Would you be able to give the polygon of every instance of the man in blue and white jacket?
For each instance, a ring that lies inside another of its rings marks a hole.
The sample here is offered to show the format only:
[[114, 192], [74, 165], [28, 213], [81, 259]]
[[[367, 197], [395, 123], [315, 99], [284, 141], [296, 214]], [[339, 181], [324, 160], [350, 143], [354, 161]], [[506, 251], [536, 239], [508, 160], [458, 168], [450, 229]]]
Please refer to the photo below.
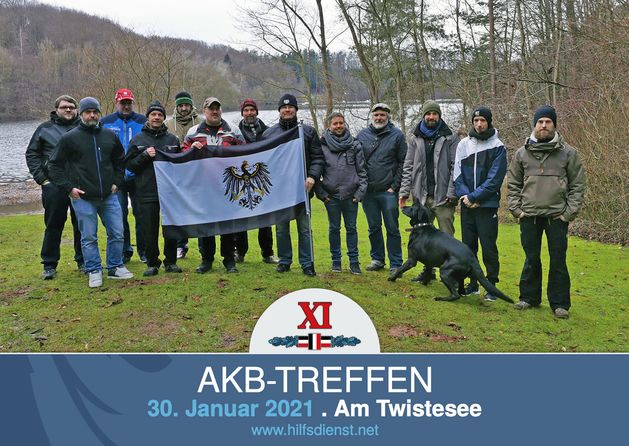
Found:
[[[146, 117], [134, 111], [134, 96], [131, 90], [123, 88], [117, 91], [115, 97], [116, 112], [103, 117], [101, 121], [102, 127], [114, 131], [118, 137], [124, 149], [125, 155], [128, 151], [130, 142], [135, 136], [140, 134], [146, 121]], [[128, 220], [128, 203], [130, 198], [136, 224], [135, 230], [138, 255], [142, 261], [145, 261], [145, 247], [141, 225], [142, 219], [139, 214], [139, 206], [136, 199], [135, 174], [126, 169], [124, 181], [117, 194], [123, 213], [124, 240], [123, 253], [124, 264], [129, 261], [133, 253], [130, 237], [130, 230]]]
[[[480, 106], [473, 111], [473, 126], [468, 135], [457, 146], [453, 176], [456, 195], [461, 201], [461, 214], [462, 240], [476, 255], [479, 239], [483, 253], [483, 262], [488, 280], [494, 284], [498, 282], [499, 268], [499, 260], [496, 242], [498, 234], [498, 219], [497, 212], [500, 200], [500, 189], [507, 170], [507, 151], [492, 124], [492, 113], [489, 108]], [[479, 294], [478, 282], [472, 280], [465, 290], [465, 294]], [[485, 300], [492, 301], [497, 298], [487, 293]]]

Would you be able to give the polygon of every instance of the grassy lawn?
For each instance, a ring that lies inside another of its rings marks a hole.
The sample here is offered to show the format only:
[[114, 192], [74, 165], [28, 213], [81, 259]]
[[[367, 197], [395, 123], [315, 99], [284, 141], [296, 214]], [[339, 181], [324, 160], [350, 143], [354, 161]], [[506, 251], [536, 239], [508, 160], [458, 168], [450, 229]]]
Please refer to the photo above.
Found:
[[[249, 338], [258, 317], [277, 298], [291, 291], [304, 288], [327, 288], [345, 294], [360, 304], [371, 317], [378, 331], [383, 352], [629, 352], [629, 307], [628, 256], [625, 248], [573, 238], [569, 240], [568, 262], [572, 280], [572, 307], [569, 320], [557, 320], [551, 314], [546, 297], [539, 309], [519, 312], [504, 302], [485, 303], [477, 296], [464, 298], [454, 303], [434, 302], [433, 297], [447, 294], [444, 286], [436, 281], [427, 287], [410, 282], [419, 267], [394, 283], [387, 282], [388, 270], [351, 276], [345, 257], [342, 274], [331, 274], [325, 209], [319, 201], [312, 201], [317, 278], [305, 277], [296, 263], [288, 274], [277, 274], [273, 265], [262, 264], [257, 243], [257, 231], [250, 231], [250, 251], [238, 274], [228, 276], [218, 261], [213, 271], [202, 276], [193, 272], [199, 261], [195, 240], [191, 240], [189, 256], [180, 262], [185, 274], [163, 274], [146, 279], [141, 276], [145, 266], [134, 257], [128, 267], [137, 277], [129, 281], [105, 280], [103, 288], [92, 290], [87, 287], [87, 278], [76, 270], [72, 257], [71, 231], [65, 230], [57, 278], [51, 281], [41, 281], [40, 251], [43, 228], [42, 215], [0, 217], [0, 352], [207, 352], [247, 352]], [[517, 225], [502, 225], [500, 229], [501, 289], [517, 300], [519, 276], [523, 262]], [[360, 254], [363, 267], [369, 263], [367, 226], [361, 209], [359, 213]], [[408, 227], [408, 220], [401, 215], [401, 228]], [[105, 234], [100, 232], [100, 246], [104, 248]], [[405, 245], [408, 232], [402, 232]]]

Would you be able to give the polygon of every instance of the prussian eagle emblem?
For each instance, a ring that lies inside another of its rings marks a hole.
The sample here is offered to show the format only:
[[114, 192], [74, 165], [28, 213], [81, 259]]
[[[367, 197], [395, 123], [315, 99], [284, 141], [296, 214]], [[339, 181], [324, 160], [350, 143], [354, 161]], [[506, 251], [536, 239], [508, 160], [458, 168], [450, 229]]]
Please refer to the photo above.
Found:
[[270, 188], [272, 185], [269, 171], [266, 164], [261, 162], [255, 163], [253, 171], [249, 171], [249, 163], [245, 160], [241, 165], [239, 170], [236, 166], [231, 166], [225, 169], [223, 175], [223, 182], [225, 185], [225, 194], [231, 202], [237, 201], [239, 205], [252, 210], [260, 203], [265, 195], [270, 193]]

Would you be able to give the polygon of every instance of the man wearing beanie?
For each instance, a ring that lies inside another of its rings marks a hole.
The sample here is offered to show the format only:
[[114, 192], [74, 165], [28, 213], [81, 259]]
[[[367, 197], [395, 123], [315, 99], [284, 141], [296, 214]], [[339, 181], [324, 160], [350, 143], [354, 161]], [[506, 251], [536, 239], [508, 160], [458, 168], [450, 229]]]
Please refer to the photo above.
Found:
[[84, 269], [88, 276], [88, 287], [102, 287], [102, 265], [97, 236], [99, 216], [106, 229], [107, 237], [107, 254], [106, 265], [109, 279], [126, 279], [134, 277], [123, 264], [123, 236], [122, 211], [116, 193], [124, 178], [124, 150], [115, 133], [102, 127], [99, 121], [101, 115], [99, 102], [95, 98], [87, 97], [80, 100], [79, 107], [80, 124], [74, 129], [62, 136], [48, 165], [50, 178], [65, 194], [70, 196], [71, 204], [76, 214], [81, 234], [81, 243], [84, 260]]
[[[136, 190], [136, 197], [142, 219], [141, 226], [146, 249], [147, 267], [143, 276], [152, 276], [158, 274], [161, 263], [158, 243], [160, 224], [160, 210], [157, 185], [153, 163], [157, 150], [170, 153], [181, 152], [178, 138], [169, 132], [164, 123], [166, 112], [160, 101], [154, 101], [148, 107], [146, 113], [147, 120], [141, 132], [132, 139], [125, 160], [126, 168], [130, 170], [135, 174]], [[177, 256], [177, 239], [164, 239], [165, 271], [177, 273], [183, 272], [176, 264]]]
[[382, 230], [383, 220], [386, 231], [386, 247], [391, 271], [395, 270], [401, 266], [403, 261], [400, 230], [398, 221], [399, 213], [397, 202], [397, 194], [400, 188], [402, 176], [402, 169], [407, 151], [407, 144], [403, 133], [390, 120], [390, 109], [388, 105], [383, 103], [376, 103], [371, 109], [371, 122], [369, 126], [358, 133], [356, 139], [361, 143], [368, 176], [368, 186], [362, 202], [368, 225], [371, 263], [366, 267], [366, 271], [375, 271], [385, 268], [385, 245]]
[[[252, 143], [261, 139], [264, 131], [268, 128], [264, 122], [258, 118], [258, 107], [256, 102], [252, 98], [247, 98], [242, 101], [240, 107], [242, 118], [239, 123], [239, 127], [247, 143]], [[279, 259], [274, 256], [273, 247], [273, 237], [271, 227], [258, 228], [258, 241], [262, 254], [263, 262], [271, 264], [277, 264]], [[248, 239], [247, 232], [244, 231], [239, 233], [235, 234], [235, 239], [236, 253], [235, 258], [237, 262], [243, 262], [245, 256], [248, 251]]]
[[537, 109], [534, 116], [532, 133], [523, 146], [517, 150], [510, 165], [508, 175], [508, 203], [510, 212], [519, 220], [521, 241], [525, 254], [525, 261], [520, 280], [520, 301], [514, 305], [516, 309], [523, 310], [541, 305], [542, 291], [542, 268], [540, 255], [542, 234], [546, 232], [550, 262], [547, 289], [547, 294], [551, 309], [557, 318], [565, 319], [569, 317], [570, 299], [570, 279], [566, 263], [568, 225], [577, 215], [582, 205], [585, 188], [585, 173], [577, 151], [566, 143], [556, 130], [557, 120], [556, 111], [550, 106], [546, 105]]
[[[186, 91], [180, 91], [175, 96], [175, 108], [173, 116], [164, 122], [170, 132], [176, 135], [181, 143], [183, 142], [188, 131], [192, 127], [200, 123], [201, 120], [195, 107], [194, 107], [191, 94]], [[177, 258], [184, 258], [188, 250], [187, 243], [188, 239], [182, 239], [177, 241]]]
[[[316, 129], [310, 125], [302, 124], [304, 139], [307, 178], [304, 185], [311, 198], [313, 194], [312, 190], [317, 180], [321, 177], [324, 161], [320, 141]], [[304, 209], [296, 218], [298, 233], [298, 250], [299, 262], [304, 274], [311, 277], [316, 275], [312, 250], [312, 235], [309, 219]], [[263, 138], [270, 138], [297, 126], [297, 117], [298, 105], [296, 97], [286, 92], [280, 99], [278, 103], [279, 122], [264, 132]], [[276, 224], [276, 233], [279, 262], [275, 271], [281, 273], [289, 272], [292, 261], [292, 246], [290, 232], [290, 222]]]
[[56, 274], [56, 270], [60, 257], [60, 248], [62, 233], [67, 217], [68, 207], [70, 208], [71, 220], [73, 228], [75, 260], [79, 269], [83, 270], [83, 258], [81, 248], [80, 234], [75, 214], [67, 194], [50, 181], [47, 167], [48, 161], [62, 135], [75, 128], [79, 122], [76, 100], [69, 95], [62, 95], [55, 100], [55, 110], [50, 113], [50, 119], [37, 127], [28, 145], [26, 152], [26, 162], [30, 172], [34, 179], [42, 188], [42, 202], [44, 209], [44, 218], [45, 228], [41, 251], [41, 256], [43, 267], [42, 279], [47, 280], [53, 279]]
[[[136, 135], [140, 133], [146, 121], [146, 117], [134, 111], [135, 98], [132, 91], [121, 87], [114, 96], [116, 111], [102, 118], [102, 126], [115, 132], [121, 142], [126, 155], [131, 139]], [[144, 242], [142, 236], [141, 220], [136, 198], [134, 175], [131, 171], [126, 170], [124, 181], [119, 190], [118, 195], [123, 214], [124, 236], [124, 245], [123, 252], [125, 264], [131, 259], [133, 251], [128, 220], [128, 204], [130, 199], [135, 221], [135, 231], [138, 254], [143, 263], [146, 259], [144, 253]]]
[[[456, 195], [461, 203], [461, 215], [462, 241], [477, 255], [479, 240], [482, 247], [483, 262], [488, 280], [495, 285], [499, 280], [499, 257], [496, 243], [498, 234], [498, 218], [497, 213], [500, 202], [500, 190], [507, 168], [507, 160], [506, 149], [493, 126], [491, 109], [480, 106], [472, 112], [472, 126], [467, 137], [460, 141], [457, 147], [453, 176]], [[479, 294], [478, 282], [472, 278], [463, 295]], [[485, 301], [495, 301], [496, 297], [489, 293], [485, 295]]]
[[[442, 117], [441, 108], [437, 102], [428, 100], [424, 103], [420, 113], [422, 118], [413, 132], [408, 136], [408, 150], [404, 165], [399, 196], [399, 206], [403, 207], [411, 194], [414, 200], [426, 206], [432, 210], [438, 221], [439, 229], [450, 235], [454, 236], [454, 213], [457, 202], [452, 175], [459, 138], [448, 126]], [[422, 273], [412, 280], [426, 285], [436, 277], [433, 269], [425, 267]]]

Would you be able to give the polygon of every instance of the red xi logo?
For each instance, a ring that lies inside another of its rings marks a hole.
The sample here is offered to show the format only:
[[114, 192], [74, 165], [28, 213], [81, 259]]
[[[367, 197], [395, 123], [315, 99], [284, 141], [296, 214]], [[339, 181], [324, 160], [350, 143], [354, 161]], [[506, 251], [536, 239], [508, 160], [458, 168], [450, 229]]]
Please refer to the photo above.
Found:
[[[298, 302], [298, 303], [305, 315], [305, 318], [301, 324], [296, 327], [299, 329], [306, 329], [308, 325], [310, 329], [331, 329], [332, 327], [330, 323], [330, 307], [333, 302], [315, 302], [311, 304], [310, 302]], [[320, 307], [321, 309], [321, 321], [320, 323], [315, 314]]]

